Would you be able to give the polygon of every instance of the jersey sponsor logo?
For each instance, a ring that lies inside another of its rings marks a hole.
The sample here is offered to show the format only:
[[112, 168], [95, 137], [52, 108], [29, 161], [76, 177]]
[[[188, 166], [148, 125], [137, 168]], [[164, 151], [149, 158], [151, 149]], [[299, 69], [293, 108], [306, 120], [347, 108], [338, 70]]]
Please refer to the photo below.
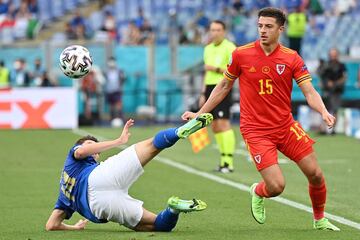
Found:
[[284, 72], [285, 68], [285, 64], [276, 64], [276, 70], [279, 75], [280, 75]]
[[256, 71], [256, 69], [253, 65], [249, 70], [249, 72], [255, 73]]
[[263, 67], [262, 68], [262, 72], [266, 74], [270, 72], [270, 67], [269, 66], [265, 66]]
[[308, 70], [306, 65], [304, 64], [301, 69], [301, 71], [307, 71]]
[[255, 155], [254, 158], [255, 162], [259, 164], [260, 164], [261, 160], [261, 155], [259, 154], [257, 155]]

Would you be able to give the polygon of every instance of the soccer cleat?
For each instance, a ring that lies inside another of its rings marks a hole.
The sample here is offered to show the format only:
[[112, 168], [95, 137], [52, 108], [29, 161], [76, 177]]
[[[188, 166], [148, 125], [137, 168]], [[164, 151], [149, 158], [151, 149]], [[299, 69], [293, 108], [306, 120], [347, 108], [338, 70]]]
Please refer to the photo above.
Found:
[[264, 224], [266, 219], [264, 203], [264, 198], [259, 196], [255, 193], [255, 189], [258, 183], [254, 183], [250, 188], [250, 193], [252, 197], [251, 202], [251, 209], [252, 215], [256, 221], [260, 224]]
[[331, 223], [330, 223], [328, 219], [324, 217], [319, 220], [314, 220], [314, 221], [313, 225], [314, 229], [321, 230], [325, 230], [340, 231], [340, 229]]
[[192, 134], [200, 129], [205, 127], [211, 123], [213, 119], [213, 117], [211, 113], [205, 113], [201, 114], [195, 118], [189, 121], [185, 124], [178, 128], [176, 132], [179, 138], [186, 138]]
[[175, 196], [168, 198], [168, 206], [171, 208], [180, 212], [184, 212], [184, 213], [196, 211], [201, 211], [205, 209], [206, 209], [207, 205], [206, 203], [202, 201], [197, 199], [189, 200], [183, 200], [177, 197], [173, 197]]
[[225, 166], [219, 166], [214, 170], [217, 172], [222, 173], [226, 173], [224, 174], [228, 173], [232, 173], [234, 170], [234, 169], [229, 167], [228, 164], [223, 165]]

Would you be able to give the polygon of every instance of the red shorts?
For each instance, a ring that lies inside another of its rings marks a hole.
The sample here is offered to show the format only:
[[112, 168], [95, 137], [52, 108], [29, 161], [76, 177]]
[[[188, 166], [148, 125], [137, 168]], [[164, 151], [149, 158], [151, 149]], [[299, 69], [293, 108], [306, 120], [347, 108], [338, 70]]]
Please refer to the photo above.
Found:
[[276, 132], [266, 135], [253, 134], [249, 134], [243, 135], [246, 144], [256, 166], [259, 172], [260, 171], [274, 164], [278, 164], [278, 160], [277, 149], [290, 159], [296, 162], [300, 161], [302, 159], [309, 154], [313, 152], [313, 148], [312, 145], [316, 142], [310, 138], [302, 128], [298, 122], [294, 121], [289, 127], [283, 128]]

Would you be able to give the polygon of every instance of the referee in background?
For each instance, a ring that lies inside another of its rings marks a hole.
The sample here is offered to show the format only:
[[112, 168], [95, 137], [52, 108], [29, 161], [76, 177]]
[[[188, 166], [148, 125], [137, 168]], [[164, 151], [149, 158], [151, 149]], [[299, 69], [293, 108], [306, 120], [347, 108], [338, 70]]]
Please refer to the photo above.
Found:
[[[225, 23], [219, 20], [211, 21], [210, 28], [210, 37], [211, 43], [206, 46], [204, 50], [204, 68], [205, 72], [204, 83], [199, 101], [199, 107], [201, 107], [209, 97], [216, 84], [223, 79], [223, 74], [231, 57], [232, 53], [236, 48], [235, 44], [225, 38], [226, 34], [226, 27]], [[234, 132], [231, 127], [230, 118], [230, 108], [232, 103], [231, 92], [212, 112], [214, 119], [211, 125], [220, 153], [220, 162], [219, 166], [216, 170], [223, 173], [228, 173], [233, 172], [234, 168], [233, 163], [233, 157], [236, 141]]]

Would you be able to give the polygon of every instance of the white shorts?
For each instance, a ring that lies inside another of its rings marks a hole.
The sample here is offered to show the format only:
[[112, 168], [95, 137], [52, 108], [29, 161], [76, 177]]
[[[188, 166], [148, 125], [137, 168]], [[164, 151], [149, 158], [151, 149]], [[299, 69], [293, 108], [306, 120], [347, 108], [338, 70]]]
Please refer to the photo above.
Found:
[[119, 153], [109, 158], [103, 162], [90, 173], [88, 181], [88, 199], [91, 212], [99, 219], [105, 219], [109, 221], [116, 222], [130, 228], [134, 228], [140, 221], [143, 214], [142, 201], [135, 199], [128, 195], [128, 189], [139, 177], [144, 171], [137, 156], [134, 144]]

